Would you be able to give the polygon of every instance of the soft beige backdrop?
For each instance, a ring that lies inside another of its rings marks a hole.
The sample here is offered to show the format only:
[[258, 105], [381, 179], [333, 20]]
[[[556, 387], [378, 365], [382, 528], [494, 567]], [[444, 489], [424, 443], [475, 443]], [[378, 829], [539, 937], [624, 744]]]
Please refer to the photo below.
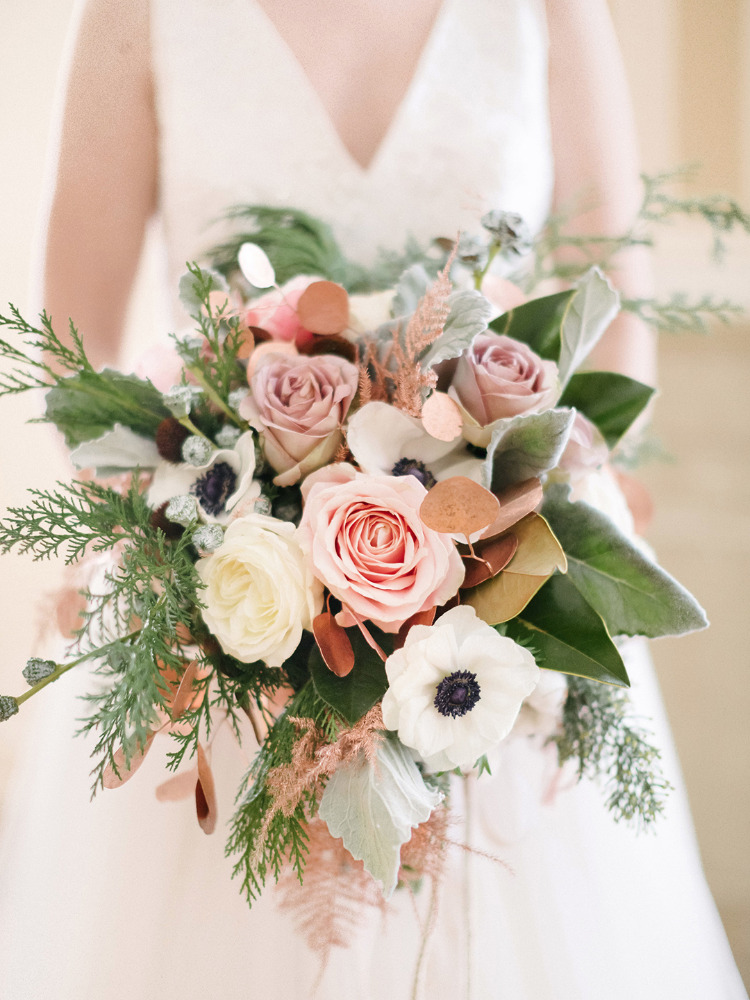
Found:
[[[662, 398], [657, 411], [657, 430], [677, 463], [648, 468], [644, 473], [656, 497], [657, 513], [650, 537], [665, 565], [702, 598], [713, 624], [711, 631], [679, 641], [661, 640], [654, 651], [687, 782], [706, 871], [746, 979], [750, 981], [750, 728], [750, 668], [747, 637], [750, 558], [750, 392], [750, 329], [738, 326], [703, 337], [665, 338], [661, 346]], [[750, 0], [723, 0], [715, 5], [696, 0], [611, 0], [630, 75], [646, 169], [654, 171], [691, 161], [702, 162], [704, 189], [722, 189], [750, 201]], [[25, 310], [30, 306], [30, 264], [36, 216], [43, 188], [43, 164], [59, 62], [73, 0], [3, 0], [0, 38], [0, 307], [9, 299]], [[0, 663], [0, 693], [19, 693], [25, 688], [19, 674], [47, 612], [41, 600], [54, 589], [58, 568], [7, 555], [0, 562], [0, 601], [3, 647]], [[33, 399], [0, 399], [3, 459], [0, 476], [0, 507], [22, 502], [27, 485], [45, 486], [66, 474], [65, 463], [46, 429], [23, 422], [37, 413]], [[736, 242], [725, 270], [706, 268], [706, 240], [689, 227], [668, 232], [656, 266], [662, 288], [719, 289], [750, 304], [750, 240]], [[0, 730], [0, 794], [13, 757], [33, 735], [32, 712], [24, 712]], [[144, 282], [135, 315], [149, 316], [148, 289]]]

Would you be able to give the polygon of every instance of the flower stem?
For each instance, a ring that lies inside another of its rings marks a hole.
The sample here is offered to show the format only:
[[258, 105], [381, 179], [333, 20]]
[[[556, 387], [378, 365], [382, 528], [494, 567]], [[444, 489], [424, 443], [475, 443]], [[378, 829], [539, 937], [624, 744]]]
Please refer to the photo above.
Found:
[[201, 386], [208, 397], [233, 423], [242, 429], [248, 429], [247, 423], [239, 418], [228, 406], [217, 392], [214, 387], [210, 385], [198, 368], [193, 367], [189, 367], [189, 371], [195, 378]]
[[19, 706], [41, 690], [49, 684], [55, 681], [69, 670], [87, 660], [95, 657], [117, 643], [124, 642], [137, 637], [142, 629], [137, 629], [127, 635], [88, 652], [66, 664], [58, 664], [53, 672], [39, 681], [15, 699]]

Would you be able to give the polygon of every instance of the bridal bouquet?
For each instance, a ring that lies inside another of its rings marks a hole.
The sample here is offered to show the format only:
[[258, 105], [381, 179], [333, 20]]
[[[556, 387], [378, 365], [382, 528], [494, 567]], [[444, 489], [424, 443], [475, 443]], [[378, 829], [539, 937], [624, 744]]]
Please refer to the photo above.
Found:
[[480, 292], [492, 257], [524, 249], [518, 217], [495, 212], [484, 217], [485, 240], [461, 240], [448, 252], [411, 263], [389, 289], [366, 293], [368, 274], [344, 262], [322, 226], [296, 212], [265, 213], [263, 224], [219, 270], [191, 266], [179, 289], [195, 329], [172, 340], [167, 383], [92, 367], [75, 327], [63, 341], [45, 314], [35, 327], [14, 310], [0, 321], [14, 336], [0, 345], [8, 365], [2, 391], [43, 390], [47, 419], [61, 431], [81, 477], [49, 491], [33, 490], [27, 507], [10, 510], [0, 526], [0, 546], [83, 564], [81, 616], [74, 644], [63, 662], [32, 658], [23, 672], [30, 690], [0, 699], [0, 719], [12, 716], [27, 698], [83, 661], [94, 661], [100, 685], [88, 695], [84, 730], [95, 734], [94, 790], [130, 780], [160, 732], [172, 737], [169, 766], [177, 772], [160, 790], [161, 798], [194, 795], [198, 819], [206, 833], [217, 823], [210, 745], [220, 721], [255, 749], [253, 763], [238, 796], [228, 847], [249, 901], [288, 866], [300, 877], [316, 850], [348, 857], [351, 878], [378, 882], [384, 896], [435, 871], [445, 845], [451, 776], [491, 770], [504, 741], [533, 733], [556, 743], [561, 764], [574, 757], [580, 774], [601, 772], [616, 817], [649, 821], [659, 812], [666, 785], [655, 766], [658, 753], [627, 719], [622, 637], [674, 635], [706, 626], [704, 614], [691, 596], [655, 563], [636, 535], [608, 460], [654, 390], [623, 375], [584, 369], [587, 355], [618, 312], [618, 295], [596, 267], [567, 289], [529, 300], [510, 282], [495, 283], [494, 304]]

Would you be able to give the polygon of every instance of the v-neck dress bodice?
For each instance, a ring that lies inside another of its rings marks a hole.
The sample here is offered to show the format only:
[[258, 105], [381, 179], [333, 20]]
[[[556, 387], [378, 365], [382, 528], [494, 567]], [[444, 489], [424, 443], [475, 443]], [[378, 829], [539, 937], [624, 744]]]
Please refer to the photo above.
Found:
[[540, 227], [549, 208], [552, 180], [546, 73], [546, 34], [542, 0], [444, 0], [425, 42], [406, 91], [371, 162], [363, 168], [350, 153], [295, 54], [257, 0], [192, 0], [187, 17], [183, 0], [152, 0], [151, 31], [160, 138], [161, 202], [172, 283], [175, 287], [187, 259], [200, 256], [226, 231], [219, 221], [229, 206], [242, 203], [300, 207], [330, 223], [346, 254], [366, 264], [380, 248], [400, 250], [409, 234], [425, 244], [436, 236], [454, 236], [458, 230], [477, 231], [481, 214], [492, 207], [520, 212], [534, 230]]

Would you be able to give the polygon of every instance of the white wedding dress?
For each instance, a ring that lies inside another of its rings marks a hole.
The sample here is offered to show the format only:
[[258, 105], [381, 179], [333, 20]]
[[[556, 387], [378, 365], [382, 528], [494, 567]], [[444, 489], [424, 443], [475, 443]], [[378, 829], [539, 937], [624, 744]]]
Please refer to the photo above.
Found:
[[[491, 207], [513, 209], [538, 228], [549, 208], [552, 168], [546, 97], [546, 40], [542, 0], [445, 0], [404, 99], [372, 163], [365, 169], [350, 155], [296, 59], [256, 0], [152, 0], [153, 55], [161, 139], [161, 195], [170, 284], [174, 288], [187, 260], [197, 258], [223, 234], [221, 225], [209, 226], [227, 207], [241, 202], [297, 206], [331, 222], [344, 250], [365, 263], [377, 247], [401, 248], [408, 233], [423, 241], [477, 227], [480, 214]], [[637, 713], [650, 719], [667, 776], [678, 787], [654, 833], [639, 835], [610, 819], [601, 790], [585, 782], [549, 793], [554, 759], [533, 739], [510, 740], [495, 775], [456, 788], [454, 838], [478, 852], [452, 849], [423, 963], [419, 997], [486, 1000], [734, 1000], [746, 997], [703, 877], [674, 753], [649, 659], [638, 645], [629, 659]], [[191, 802], [157, 804], [153, 789], [165, 777], [156, 752], [127, 786], [88, 802], [87, 746], [70, 736], [82, 708], [73, 698], [91, 679], [69, 676], [13, 720], [34, 733], [11, 792], [0, 843], [0, 995], [8, 1000], [123, 1000], [136, 997], [169, 1000], [281, 1000], [312, 997], [319, 965], [270, 891], [249, 911], [223, 857], [223, 830], [207, 838], [195, 822]], [[397, 893], [384, 920], [375, 914], [347, 950], [335, 949], [315, 996], [323, 1000], [408, 1000], [412, 993], [429, 892], [416, 901]], [[249, 754], [222, 731], [213, 755], [224, 822]]]

